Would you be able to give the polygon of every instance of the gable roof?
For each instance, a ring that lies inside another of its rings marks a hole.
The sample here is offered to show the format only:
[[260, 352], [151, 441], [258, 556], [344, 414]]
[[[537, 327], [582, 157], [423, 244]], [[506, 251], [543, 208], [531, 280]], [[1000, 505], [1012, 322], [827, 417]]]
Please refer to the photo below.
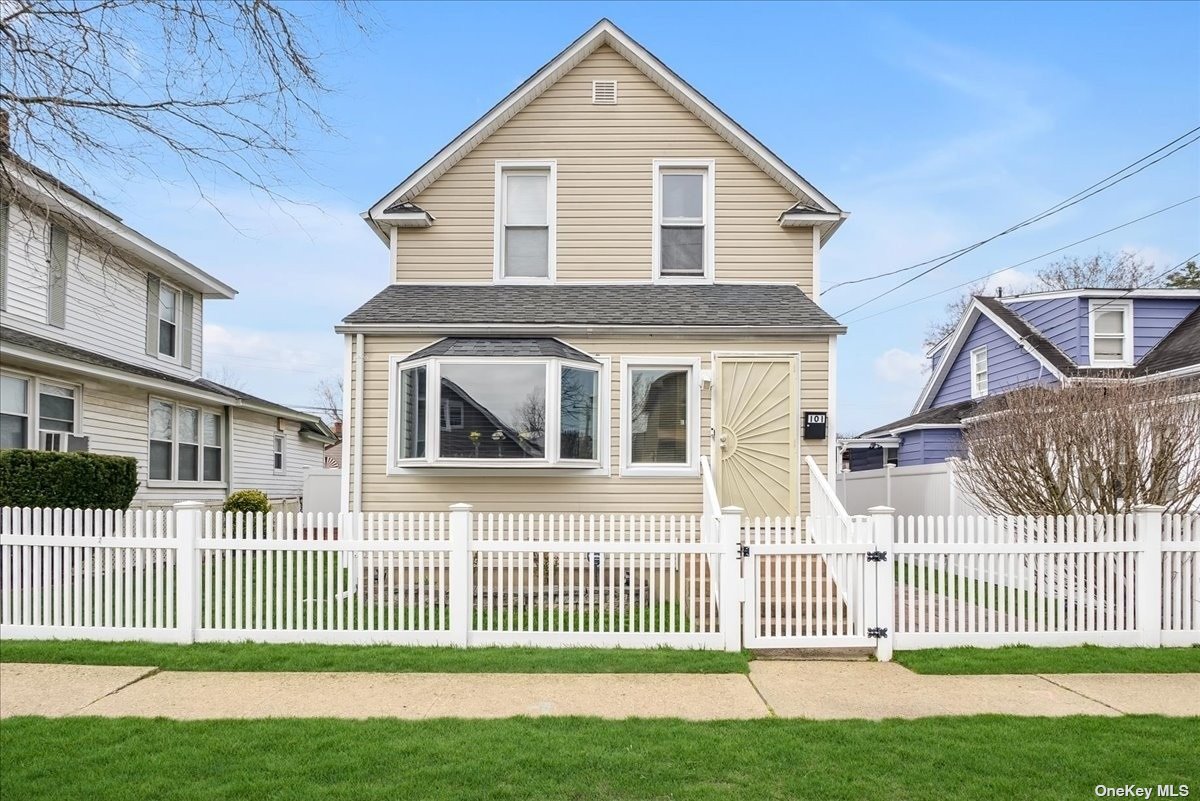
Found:
[[472, 328], [567, 326], [651, 327], [664, 326], [674, 328], [720, 326], [762, 329], [781, 328], [806, 328], [841, 334], [846, 329], [793, 284], [668, 284], [443, 285], [391, 284], [343, 320], [352, 328], [358, 325], [401, 328], [440, 326]]
[[[1068, 377], [1063, 368], [1069, 366], [1074, 371], [1074, 365], [1062, 352], [1016, 314], [992, 298], [984, 296], [974, 296], [944, 347], [946, 352], [933, 370], [914, 407], [914, 414], [927, 409], [937, 393], [966, 341], [980, 317], [986, 317], [1036, 359], [1053, 375], [1061, 381]], [[1088, 375], [1096, 375], [1098, 371], [1089, 371]]]
[[468, 154], [479, 144], [599, 47], [608, 45], [669, 94], [813, 211], [837, 216], [819, 223], [823, 241], [828, 240], [848, 215], [763, 144], [642, 46], [606, 18], [598, 22], [445, 146], [362, 215], [381, 237], [386, 238], [379, 223], [387, 223], [399, 204], [410, 201]]

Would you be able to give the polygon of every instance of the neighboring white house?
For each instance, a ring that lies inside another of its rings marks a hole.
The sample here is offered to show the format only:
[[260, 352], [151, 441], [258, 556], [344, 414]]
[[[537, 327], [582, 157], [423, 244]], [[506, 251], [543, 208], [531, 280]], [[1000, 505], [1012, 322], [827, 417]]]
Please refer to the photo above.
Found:
[[45, 172], [12, 155], [3, 154], [4, 190], [0, 205], [0, 447], [89, 451], [137, 458], [140, 486], [134, 503], [152, 504], [188, 500], [215, 501], [238, 489], [261, 489], [274, 499], [300, 496], [306, 471], [324, 466], [324, 446], [334, 440], [321, 419], [203, 378], [203, 321], [205, 300], [233, 298], [236, 290], [123, 224], [119, 218]]

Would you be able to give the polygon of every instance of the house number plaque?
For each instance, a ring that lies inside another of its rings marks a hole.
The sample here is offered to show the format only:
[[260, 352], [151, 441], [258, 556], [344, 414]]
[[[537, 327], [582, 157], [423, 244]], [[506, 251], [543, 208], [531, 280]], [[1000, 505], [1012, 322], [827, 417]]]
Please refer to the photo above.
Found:
[[805, 412], [804, 419], [804, 440], [818, 440], [826, 438], [827, 412], [822, 411], [818, 412]]

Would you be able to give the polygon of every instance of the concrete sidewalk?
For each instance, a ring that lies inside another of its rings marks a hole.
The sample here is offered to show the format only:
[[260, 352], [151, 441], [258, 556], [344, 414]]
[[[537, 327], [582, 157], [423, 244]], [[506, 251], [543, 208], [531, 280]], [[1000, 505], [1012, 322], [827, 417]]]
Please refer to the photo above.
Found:
[[78, 715], [164, 717], [179, 719], [310, 717], [422, 719], [444, 717], [491, 718], [524, 715], [581, 715], [615, 718], [737, 719], [771, 717], [826, 719], [915, 717], [993, 713], [1029, 716], [1150, 714], [1200, 716], [1200, 674], [1116, 674], [964, 676], [922, 676], [897, 665], [866, 662], [753, 662], [749, 676], [730, 674], [442, 674], [164, 672], [152, 667], [110, 667], [8, 663], [0, 665], [0, 717], [19, 715], [69, 716]]

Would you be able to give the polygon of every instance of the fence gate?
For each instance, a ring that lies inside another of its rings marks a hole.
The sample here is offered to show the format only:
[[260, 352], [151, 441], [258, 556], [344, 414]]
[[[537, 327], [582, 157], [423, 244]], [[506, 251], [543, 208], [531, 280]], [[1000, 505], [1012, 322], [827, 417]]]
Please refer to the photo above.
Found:
[[744, 585], [743, 646], [751, 649], [849, 647], [880, 647], [891, 618], [890, 548], [886, 542], [890, 520], [879, 526], [872, 517], [849, 518], [841, 514], [827, 517], [752, 519], [743, 527], [742, 574]]

